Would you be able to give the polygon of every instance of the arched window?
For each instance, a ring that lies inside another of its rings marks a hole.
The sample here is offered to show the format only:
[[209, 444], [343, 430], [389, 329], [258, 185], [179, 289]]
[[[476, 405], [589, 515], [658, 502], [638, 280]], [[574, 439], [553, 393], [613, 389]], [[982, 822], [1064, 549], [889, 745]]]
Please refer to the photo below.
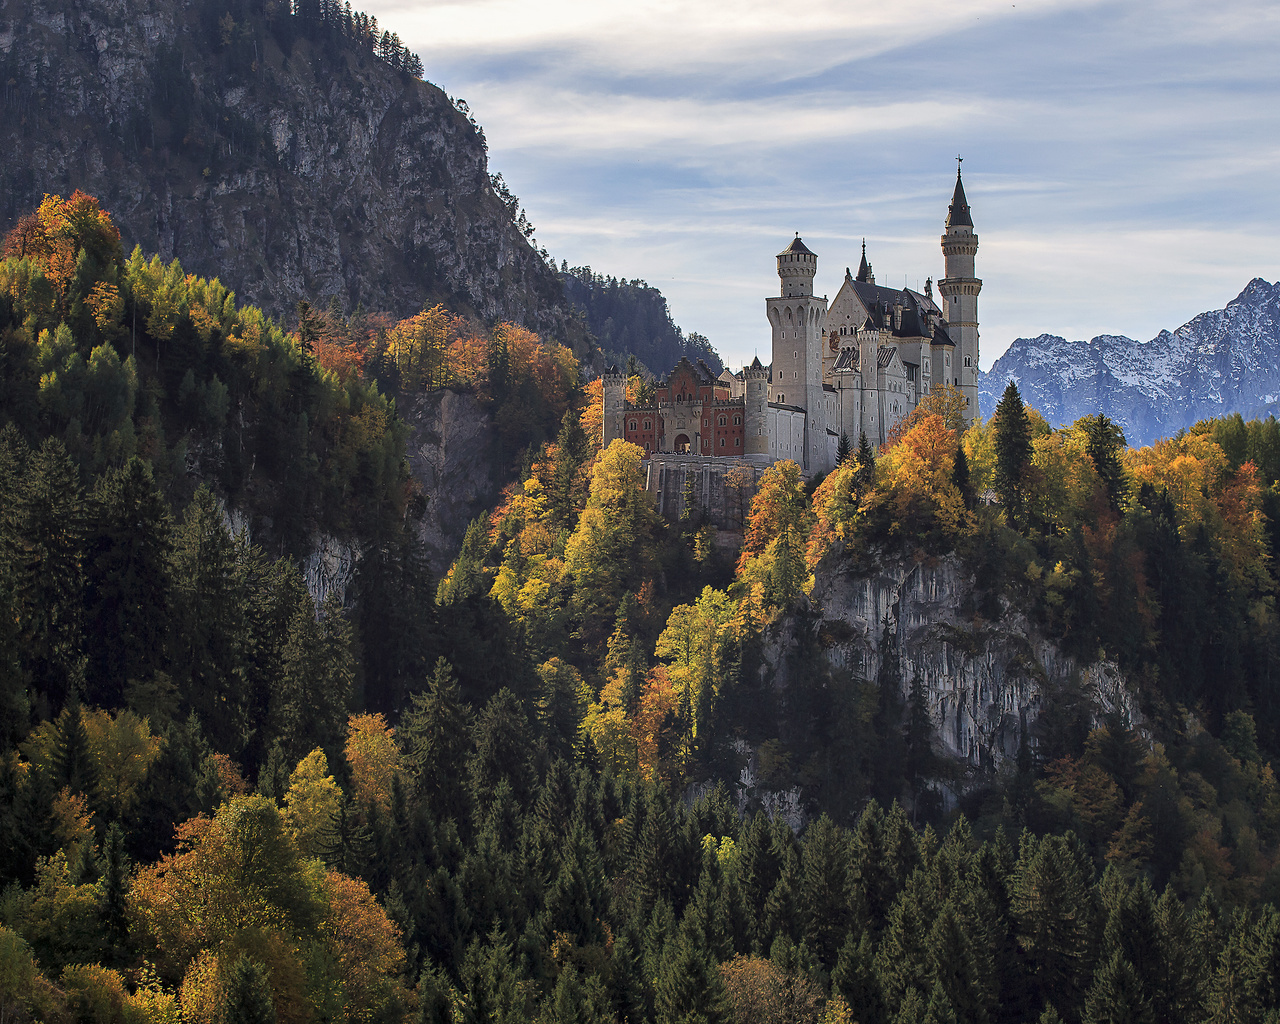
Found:
[[637, 421], [633, 419], [630, 423], [629, 429], [633, 431], [637, 430]]
[[644, 422], [644, 428], [646, 431], [652, 429], [652, 422], [647, 419]]
[[734, 420], [734, 425], [741, 425], [742, 421], [742, 417], [735, 415]]
[[735, 447], [741, 447], [742, 443], [741, 437], [735, 438]]
[[720, 440], [720, 445], [721, 447], [725, 447], [726, 442], [725, 438], [721, 437]]
[[727, 423], [727, 416], [721, 415], [718, 419], [718, 426], [725, 426]]

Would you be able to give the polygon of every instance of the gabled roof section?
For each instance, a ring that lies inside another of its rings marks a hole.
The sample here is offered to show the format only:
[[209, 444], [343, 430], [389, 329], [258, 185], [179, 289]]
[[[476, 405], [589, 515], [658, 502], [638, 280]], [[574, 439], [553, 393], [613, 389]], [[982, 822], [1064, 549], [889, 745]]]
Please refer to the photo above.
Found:
[[779, 256], [790, 254], [803, 254], [814, 255], [814, 253], [804, 245], [798, 233], [797, 232], [794, 240], [790, 243], [788, 247], [778, 254]]
[[957, 172], [957, 179], [945, 227], [960, 226], [974, 227], [970, 210], [964, 191], [959, 166]]
[[753, 359], [751, 365], [751, 369], [756, 370], [761, 370], [765, 367], [759, 362], [758, 354]]
[[884, 346], [880, 346], [878, 353], [878, 368], [883, 369], [889, 366], [892, 362], [897, 353], [896, 347]]

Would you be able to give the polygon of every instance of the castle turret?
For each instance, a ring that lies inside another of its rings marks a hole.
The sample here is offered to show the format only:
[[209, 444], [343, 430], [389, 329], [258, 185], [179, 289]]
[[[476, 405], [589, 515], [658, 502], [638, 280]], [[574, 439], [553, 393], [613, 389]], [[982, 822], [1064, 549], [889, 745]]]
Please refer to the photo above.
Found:
[[823, 392], [822, 375], [822, 342], [827, 312], [827, 299], [813, 296], [813, 280], [816, 273], [816, 254], [807, 248], [797, 234], [789, 246], [776, 256], [781, 288], [780, 296], [766, 299], [767, 313], [772, 327], [773, 373], [769, 401], [799, 407], [805, 411], [805, 436], [802, 468], [810, 474], [830, 469], [827, 437], [828, 403]]
[[607, 448], [612, 441], [624, 437], [623, 426], [625, 404], [626, 374], [615, 366], [609, 366], [602, 377], [603, 417], [603, 447]]
[[971, 421], [978, 415], [978, 364], [979, 344], [977, 300], [983, 282], [975, 277], [975, 258], [978, 242], [958, 166], [956, 183], [941, 243], [945, 261], [946, 276], [937, 283], [948, 322], [948, 334], [956, 346], [950, 373], [942, 382], [959, 388], [967, 401], [966, 419]]
[[750, 366], [743, 368], [744, 402], [744, 428], [745, 432], [744, 451], [746, 455], [769, 456], [770, 439], [767, 413], [768, 395], [768, 372], [756, 356]]

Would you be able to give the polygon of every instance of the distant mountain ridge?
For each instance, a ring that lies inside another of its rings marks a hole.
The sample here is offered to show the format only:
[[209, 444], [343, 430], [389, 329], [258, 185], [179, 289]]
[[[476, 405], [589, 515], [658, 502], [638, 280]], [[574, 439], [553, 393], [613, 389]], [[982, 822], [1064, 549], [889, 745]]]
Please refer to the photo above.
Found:
[[1223, 309], [1202, 313], [1175, 331], [1163, 331], [1145, 344], [1123, 336], [1101, 335], [1089, 341], [1070, 342], [1053, 335], [1017, 339], [978, 382], [982, 416], [991, 416], [1009, 379], [1016, 381], [1024, 399], [1054, 424], [1069, 423], [1084, 415], [1101, 412], [1120, 424], [1130, 445], [1148, 444], [1207, 417], [1236, 412], [1259, 414], [1280, 401], [1280, 286], [1256, 277]]

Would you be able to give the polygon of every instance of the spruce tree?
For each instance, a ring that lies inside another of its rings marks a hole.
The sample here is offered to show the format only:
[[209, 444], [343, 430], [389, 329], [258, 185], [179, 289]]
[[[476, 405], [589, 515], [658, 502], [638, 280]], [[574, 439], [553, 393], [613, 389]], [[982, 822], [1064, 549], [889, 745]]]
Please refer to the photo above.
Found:
[[853, 917], [849, 904], [850, 882], [850, 858], [847, 835], [825, 813], [807, 827], [802, 848], [800, 907], [804, 937], [809, 948], [828, 972], [834, 967], [846, 934], [850, 933]]
[[728, 999], [718, 967], [707, 951], [697, 947], [688, 934], [682, 933], [669, 948], [655, 981], [656, 1024], [723, 1024], [729, 1017]]
[[905, 750], [904, 773], [913, 798], [913, 811], [918, 818], [920, 808], [922, 786], [933, 775], [937, 768], [933, 745], [934, 724], [929, 710], [923, 681], [918, 673], [913, 675], [909, 690], [906, 718], [903, 728], [903, 743]]
[[110, 942], [110, 946], [118, 959], [122, 957], [128, 934], [128, 922], [126, 914], [126, 902], [130, 886], [130, 862], [124, 847], [124, 833], [119, 824], [113, 821], [108, 827], [103, 844], [103, 867], [101, 883], [101, 899], [99, 915]]
[[222, 1019], [227, 1024], [274, 1024], [277, 1018], [268, 974], [264, 966], [246, 956], [241, 956], [232, 964], [226, 984], [226, 993]]
[[831, 976], [832, 989], [839, 992], [847, 1002], [852, 1019], [860, 1024], [887, 1024], [888, 1016], [874, 962], [874, 948], [870, 934], [865, 930], [857, 937], [851, 930], [846, 937]]
[[960, 494], [966, 507], [972, 510], [975, 506], [975, 502], [968, 459], [962, 442], [957, 444], [956, 454], [953, 469], [952, 480]]
[[1083, 417], [1074, 424], [1085, 435], [1087, 452], [1101, 480], [1112, 509], [1119, 514], [1127, 494], [1127, 481], [1121, 460], [1126, 444], [1125, 437], [1119, 426], [1101, 413]]
[[864, 431], [860, 435], [857, 457], [858, 467], [855, 477], [855, 487], [860, 491], [864, 491], [874, 485], [875, 479], [875, 464], [877, 459]]
[[1155, 1020], [1151, 1001], [1133, 967], [1121, 952], [1117, 951], [1098, 969], [1084, 1003], [1083, 1024], [1154, 1024]]
[[72, 794], [82, 794], [92, 799], [96, 794], [98, 778], [97, 771], [89, 746], [88, 734], [84, 724], [81, 705], [73, 694], [56, 721], [51, 767], [56, 784], [61, 788], [67, 788]]
[[50, 438], [26, 460], [24, 479], [14, 503], [10, 536], [16, 600], [25, 666], [35, 690], [46, 695], [55, 708], [61, 705], [72, 690], [81, 687], [84, 669], [83, 649], [83, 556], [87, 522], [85, 505], [79, 485], [79, 474], [60, 441]]
[[836, 457], [836, 462], [838, 466], [842, 466], [849, 458], [852, 453], [851, 445], [847, 433], [842, 432], [838, 442]]
[[86, 548], [86, 699], [99, 706], [114, 707], [122, 705], [128, 680], [150, 680], [163, 665], [171, 605], [170, 567], [172, 522], [168, 505], [153, 478], [149, 463], [134, 456], [121, 468], [100, 476], [92, 494], [90, 524]]
[[456, 679], [449, 663], [441, 657], [436, 663], [426, 691], [414, 694], [400, 730], [400, 736], [407, 749], [407, 761], [413, 774], [417, 793], [438, 820], [451, 819], [462, 825], [470, 818], [469, 803], [462, 772], [470, 746], [470, 715], [462, 700]]
[[1016, 528], [1022, 524], [1024, 493], [1024, 481], [1032, 454], [1029, 420], [1016, 384], [1010, 379], [993, 417], [992, 426], [994, 433], [995, 467], [995, 488], [1012, 526]]

